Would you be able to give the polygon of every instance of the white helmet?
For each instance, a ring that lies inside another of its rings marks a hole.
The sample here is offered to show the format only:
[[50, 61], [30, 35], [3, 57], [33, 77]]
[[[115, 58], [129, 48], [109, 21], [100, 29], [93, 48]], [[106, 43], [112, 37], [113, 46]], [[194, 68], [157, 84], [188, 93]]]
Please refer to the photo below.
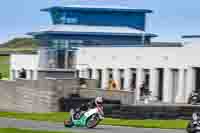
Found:
[[102, 105], [103, 103], [103, 98], [101, 97], [97, 97], [95, 100], [95, 104], [98, 105]]

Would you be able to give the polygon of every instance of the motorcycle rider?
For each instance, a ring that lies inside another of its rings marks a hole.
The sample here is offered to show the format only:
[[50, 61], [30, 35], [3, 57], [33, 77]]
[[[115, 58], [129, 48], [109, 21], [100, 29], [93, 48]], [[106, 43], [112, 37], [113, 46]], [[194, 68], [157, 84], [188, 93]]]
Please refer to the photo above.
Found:
[[88, 111], [89, 108], [102, 107], [103, 101], [103, 97], [96, 97], [95, 100], [93, 100], [90, 102], [86, 104], [82, 104], [80, 108], [78, 110], [77, 108], [76, 114], [76, 118], [78, 118], [78, 120], [81, 116], [83, 114], [87, 111]]

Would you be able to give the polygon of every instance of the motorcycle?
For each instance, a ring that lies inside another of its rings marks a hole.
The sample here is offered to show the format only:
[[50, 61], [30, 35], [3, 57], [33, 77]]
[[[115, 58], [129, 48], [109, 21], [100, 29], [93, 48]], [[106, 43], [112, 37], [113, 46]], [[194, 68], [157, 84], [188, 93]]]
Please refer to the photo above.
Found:
[[96, 107], [92, 109], [87, 109], [89, 110], [81, 114], [74, 111], [74, 109], [71, 109], [70, 114], [70, 120], [65, 120], [64, 122], [64, 126], [69, 128], [74, 127], [80, 127], [95, 128], [104, 118], [104, 116], [103, 107]]
[[200, 102], [200, 98], [199, 93], [193, 92], [192, 93], [189, 98], [188, 103], [189, 104], [195, 105], [196, 104]]
[[188, 124], [186, 130], [188, 133], [195, 133], [200, 131], [200, 118], [198, 114], [197, 113], [193, 113], [192, 118], [192, 119]]

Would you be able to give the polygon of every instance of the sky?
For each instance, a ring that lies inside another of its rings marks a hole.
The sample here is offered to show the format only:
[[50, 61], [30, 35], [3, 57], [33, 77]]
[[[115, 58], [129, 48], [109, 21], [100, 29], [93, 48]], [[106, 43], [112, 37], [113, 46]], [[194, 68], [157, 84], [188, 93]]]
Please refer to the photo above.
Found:
[[152, 41], [157, 41], [180, 42], [182, 35], [192, 35], [196, 34], [200, 35], [200, 28], [198, 27], [200, 24], [200, 0], [2, 0], [0, 6], [0, 44], [16, 37], [23, 37], [27, 32], [36, 31], [40, 29], [40, 27], [50, 25], [51, 21], [49, 14], [45, 12], [41, 12], [40, 9], [49, 7], [54, 6], [82, 5], [87, 6], [107, 6], [105, 7], [112, 6], [110, 7], [116, 6], [120, 6], [137, 9], [149, 9], [153, 10], [153, 13], [147, 16], [146, 29], [147, 32], [154, 33], [159, 36]]

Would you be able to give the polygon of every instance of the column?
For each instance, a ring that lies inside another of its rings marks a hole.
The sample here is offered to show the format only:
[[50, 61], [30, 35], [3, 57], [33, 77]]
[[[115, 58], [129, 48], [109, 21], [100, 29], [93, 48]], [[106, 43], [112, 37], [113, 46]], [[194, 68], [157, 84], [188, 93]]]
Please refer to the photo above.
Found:
[[158, 81], [159, 83], [158, 79], [158, 75], [159, 77], [158, 73], [159, 74], [157, 69], [155, 68], [151, 69], [150, 70], [150, 91], [152, 92], [152, 96], [156, 98], [158, 97]]
[[119, 69], [115, 68], [114, 70], [113, 68], [113, 77], [114, 79], [117, 83], [117, 88], [116, 89], [120, 90], [121, 89], [120, 86], [120, 76], [119, 72], [120, 74]]
[[187, 81], [186, 87], [185, 102], [187, 102], [190, 94], [194, 89], [195, 91], [195, 69], [191, 67], [187, 69], [187, 79], [186, 83]]
[[20, 74], [19, 76], [19, 70], [17, 68], [15, 71], [15, 79], [19, 78]]
[[140, 88], [142, 84], [144, 81], [144, 73], [142, 68], [137, 68], [136, 77], [136, 88], [135, 97], [137, 101], [140, 100]]
[[183, 69], [179, 69], [179, 70], [178, 74], [179, 72], [178, 76], [179, 74], [178, 79], [178, 88], [177, 95], [175, 101], [177, 103], [184, 103], [184, 95], [185, 91], [184, 84], [185, 80], [184, 82], [185, 76], [185, 70]]
[[165, 68], [164, 71], [164, 80], [163, 95], [163, 102], [170, 103], [172, 103], [172, 72], [170, 68]]
[[125, 79], [124, 84], [124, 86], [125, 90], [130, 91], [131, 87], [130, 88], [131, 82], [132, 73], [131, 69], [125, 69], [124, 74], [124, 79], [125, 77], [124, 81]]
[[93, 68], [92, 71], [92, 79], [97, 79], [98, 74], [97, 76], [97, 70]]
[[35, 70], [33, 72], [33, 80], [38, 80], [38, 72], [39, 71]]
[[25, 79], [30, 80], [31, 80], [31, 70], [26, 70], [26, 72], [27, 78]]
[[79, 77], [82, 78], [84, 77], [84, 70], [80, 68], [79, 71]]
[[102, 85], [102, 89], [107, 89], [108, 87], [108, 76], [107, 69], [102, 69], [102, 82], [101, 80], [102, 84], [101, 87]]

